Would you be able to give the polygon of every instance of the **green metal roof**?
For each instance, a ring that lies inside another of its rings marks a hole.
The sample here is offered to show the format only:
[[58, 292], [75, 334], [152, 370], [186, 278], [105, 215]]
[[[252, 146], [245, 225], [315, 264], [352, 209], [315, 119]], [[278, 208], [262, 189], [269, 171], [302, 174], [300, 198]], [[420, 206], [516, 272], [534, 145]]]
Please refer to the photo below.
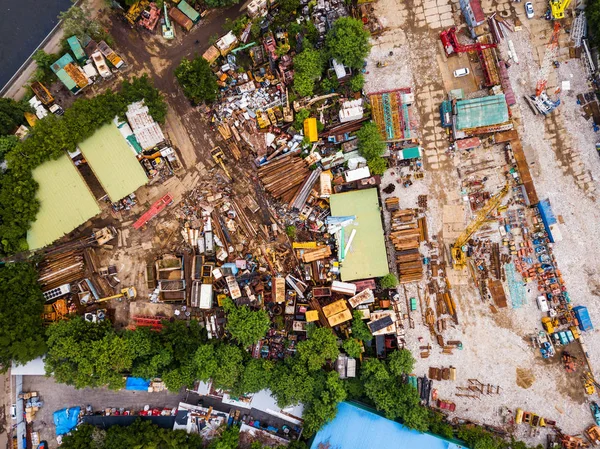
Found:
[[50, 244], [101, 212], [99, 206], [76, 168], [69, 157], [65, 154], [58, 159], [46, 162], [34, 169], [32, 173], [39, 186], [36, 196], [40, 203], [40, 209], [28, 233], [27, 238], [30, 249], [38, 249]]
[[466, 100], [460, 100], [456, 102], [456, 129], [458, 130], [496, 125], [504, 123], [509, 120], [508, 108], [504, 94], [490, 96]]
[[415, 146], [415, 147], [404, 148], [402, 151], [402, 157], [404, 160], [409, 159], [413, 159], [420, 158], [421, 156], [421, 150], [419, 146]]
[[79, 145], [80, 149], [92, 170], [112, 202], [118, 201], [147, 183], [148, 179], [143, 169], [132, 150], [128, 145], [115, 124], [110, 123], [97, 130], [94, 134]]
[[181, 0], [177, 6], [177, 8], [181, 11], [189, 18], [195, 23], [200, 19], [200, 14], [189, 5], [185, 0]]
[[67, 43], [68, 43], [75, 57], [78, 61], [82, 62], [86, 59], [86, 55], [79, 41], [76, 36], [71, 36], [71, 37], [67, 39]]
[[68, 64], [74, 62], [74, 61], [70, 54], [68, 52], [51, 65], [51, 68], [55, 74], [56, 74]]
[[377, 188], [365, 189], [336, 194], [330, 197], [331, 216], [357, 216], [354, 224], [345, 227], [343, 232], [344, 238], [344, 247], [348, 242], [354, 228], [356, 233], [341, 268], [341, 280], [348, 281], [383, 276], [389, 273], [388, 263], [378, 197]]
[[79, 88], [76, 83], [69, 75], [64, 69], [60, 69], [56, 74], [59, 79], [69, 90], [73, 92], [78, 92]]

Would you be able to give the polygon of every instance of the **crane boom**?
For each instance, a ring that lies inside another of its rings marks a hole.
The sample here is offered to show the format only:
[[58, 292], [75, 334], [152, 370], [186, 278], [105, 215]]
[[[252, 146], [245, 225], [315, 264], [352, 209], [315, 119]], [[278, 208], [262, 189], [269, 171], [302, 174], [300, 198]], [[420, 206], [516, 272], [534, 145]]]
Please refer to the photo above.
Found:
[[492, 197], [482, 209], [480, 209], [475, 218], [460, 235], [451, 247], [451, 252], [453, 263], [455, 269], [464, 269], [466, 266], [466, 255], [462, 248], [469, 240], [472, 235], [486, 222], [489, 215], [500, 205], [503, 198], [509, 191], [509, 185], [505, 184], [503, 188], [493, 197]]
[[554, 26], [550, 42], [547, 44], [545, 54], [538, 73], [536, 88], [536, 96], [538, 97], [545, 91], [548, 79], [549, 71], [552, 64], [556, 59], [558, 51], [558, 41], [560, 29], [560, 22], [554, 22]]

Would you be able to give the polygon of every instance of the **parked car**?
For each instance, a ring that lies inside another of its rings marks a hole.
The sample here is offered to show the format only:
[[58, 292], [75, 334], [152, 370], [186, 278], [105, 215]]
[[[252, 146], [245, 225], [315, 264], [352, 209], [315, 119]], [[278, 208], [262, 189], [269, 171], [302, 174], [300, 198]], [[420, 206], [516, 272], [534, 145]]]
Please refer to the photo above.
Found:
[[468, 68], [462, 68], [455, 70], [453, 73], [456, 78], [460, 77], [467, 76], [470, 72]]
[[534, 16], [534, 11], [533, 6], [531, 2], [526, 2], [524, 6], [526, 15], [528, 19], [532, 19]]
[[10, 414], [12, 419], [14, 420], [18, 419], [17, 418], [16, 404], [12, 404], [10, 408]]
[[538, 296], [537, 299], [537, 304], [539, 309], [543, 312], [548, 312], [549, 310], [549, 308], [547, 300], [545, 296]]
[[546, 240], [542, 238], [537, 238], [533, 240], [533, 244], [536, 245], [542, 245], [546, 243]]
[[535, 249], [536, 254], [545, 254], [547, 252], [547, 248], [544, 246], [539, 246], [535, 248]]

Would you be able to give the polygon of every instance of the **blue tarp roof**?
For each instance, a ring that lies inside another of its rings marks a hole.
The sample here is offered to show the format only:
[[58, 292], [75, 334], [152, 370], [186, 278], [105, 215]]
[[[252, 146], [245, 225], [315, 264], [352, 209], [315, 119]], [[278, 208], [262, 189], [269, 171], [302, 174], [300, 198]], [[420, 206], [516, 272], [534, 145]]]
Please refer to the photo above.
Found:
[[77, 426], [80, 411], [80, 407], [72, 407], [54, 412], [53, 417], [54, 423], [56, 427], [56, 435], [62, 435], [66, 434], [70, 431]]
[[312, 443], [311, 449], [317, 449], [322, 444], [332, 448], [349, 449], [390, 449], [394, 448], [403, 449], [458, 449], [460, 446], [437, 437], [409, 429], [399, 423], [390, 420], [346, 402], [338, 404], [338, 410], [336, 418], [323, 427], [317, 434]]
[[134, 377], [127, 377], [126, 382], [125, 390], [142, 391], [148, 391], [148, 387], [150, 386], [150, 380], [146, 380], [142, 378]]

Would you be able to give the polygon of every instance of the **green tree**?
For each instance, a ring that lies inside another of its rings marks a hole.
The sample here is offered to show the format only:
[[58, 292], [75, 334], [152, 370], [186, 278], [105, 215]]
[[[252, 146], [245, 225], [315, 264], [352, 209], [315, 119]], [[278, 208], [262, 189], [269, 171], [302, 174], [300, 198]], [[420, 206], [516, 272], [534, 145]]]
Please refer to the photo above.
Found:
[[586, 3], [585, 10], [589, 33], [591, 39], [594, 46], [600, 45], [600, 0], [591, 0]]
[[159, 123], [164, 123], [167, 113], [167, 104], [159, 90], [154, 87], [152, 82], [146, 73], [139, 77], [134, 77], [130, 80], [123, 81], [121, 88], [121, 96], [125, 103], [129, 104], [143, 99], [146, 106], [148, 107], [150, 115]]
[[24, 364], [29, 361], [44, 354], [46, 349], [42, 319], [44, 299], [37, 280], [37, 274], [34, 268], [28, 263], [11, 263], [0, 268], [0, 342], [0, 369], [4, 370], [8, 369], [13, 361], [20, 364]]
[[367, 161], [374, 159], [383, 155], [386, 149], [386, 144], [384, 142], [377, 126], [374, 122], [366, 122], [357, 133], [358, 143], [358, 149], [360, 154], [367, 159]]
[[503, 440], [493, 435], [480, 427], [474, 426], [462, 426], [458, 432], [458, 438], [466, 442], [469, 447], [473, 449], [501, 449], [505, 446]]
[[295, 116], [293, 124], [295, 130], [299, 132], [303, 130], [303, 125], [305, 120], [310, 117], [310, 111], [307, 109], [302, 109], [296, 113]]
[[378, 157], [368, 160], [367, 164], [370, 170], [371, 174], [376, 175], [383, 175], [387, 169], [388, 167], [387, 162], [384, 158], [380, 157]]
[[18, 138], [13, 135], [9, 135], [5, 136], [0, 136], [0, 163], [5, 159], [5, 155], [14, 148], [15, 148], [18, 142]]
[[70, 48], [66, 40], [70, 37], [74, 35], [81, 40], [86, 34], [96, 41], [105, 40], [110, 46], [112, 43], [112, 39], [101, 23], [91, 18], [91, 14], [89, 8], [73, 5], [66, 11], [60, 13], [58, 17], [62, 22], [62, 28], [64, 31], [64, 38], [62, 42], [62, 48], [63, 52], [68, 52]]
[[379, 284], [382, 289], [390, 289], [395, 288], [398, 284], [398, 280], [394, 274], [390, 273], [388, 273], [388, 274], [380, 278], [379, 279]]
[[10, 134], [20, 125], [24, 122], [24, 112], [32, 111], [31, 110], [30, 106], [24, 102], [18, 102], [9, 98], [0, 98], [0, 135], [6, 135]]
[[37, 68], [32, 77], [29, 81], [38, 81], [45, 84], [50, 84], [55, 81], [56, 77], [54, 73], [51, 69], [51, 65], [59, 59], [60, 55], [56, 54], [50, 54], [39, 48], [34, 54], [32, 58], [36, 63]]
[[192, 60], [183, 59], [180, 64], [175, 70], [175, 75], [186, 96], [196, 104], [200, 104], [204, 102], [212, 103], [216, 100], [218, 92], [217, 80], [208, 63], [203, 57], [199, 56]]
[[204, 2], [208, 7], [213, 8], [219, 8], [231, 6], [239, 3], [239, 0], [205, 0]]
[[346, 391], [336, 371], [327, 373], [325, 381], [325, 385], [323, 389], [315, 395], [316, 397], [309, 405], [303, 414], [304, 426], [304, 435], [311, 436], [317, 432], [323, 425], [335, 418], [337, 411], [337, 405], [346, 398]]
[[297, 353], [300, 361], [306, 364], [309, 371], [320, 370], [328, 361], [332, 361], [336, 359], [339, 353], [337, 338], [330, 328], [317, 328], [310, 334], [308, 339], [299, 343]]
[[360, 92], [364, 86], [365, 81], [364, 76], [362, 73], [358, 73], [350, 79], [349, 84], [349, 86], [352, 92]]
[[344, 379], [343, 383], [348, 399], [353, 399], [358, 400], [364, 397], [364, 391], [362, 383], [359, 377], [351, 378]]
[[285, 361], [276, 364], [272, 377], [270, 388], [277, 400], [279, 406], [284, 407], [300, 403], [307, 403], [313, 399], [313, 393], [315, 386], [315, 381], [312, 375], [308, 370], [305, 364], [296, 357], [285, 359]]
[[268, 388], [272, 380], [272, 376], [275, 366], [274, 362], [268, 360], [251, 358], [246, 364], [237, 384], [233, 390], [238, 394], [246, 394], [255, 393], [261, 390]]
[[106, 431], [101, 430], [89, 424], [83, 423], [78, 426], [73, 431], [68, 434], [63, 436], [63, 440], [61, 446], [62, 449], [103, 449], [106, 436]]
[[352, 335], [357, 339], [365, 342], [372, 341], [373, 337], [367, 325], [363, 320], [361, 312], [354, 310], [353, 313], [353, 317], [352, 321], [351, 326]]
[[[430, 431], [435, 434], [447, 439], [451, 439], [454, 438], [454, 430], [452, 426], [446, 420], [445, 416], [441, 413], [433, 411], [430, 411], [429, 424]], [[515, 446], [511, 449], [517, 449]]]
[[364, 61], [370, 50], [369, 39], [370, 35], [364, 28], [362, 21], [349, 17], [342, 17], [334, 22], [333, 26], [326, 35], [325, 45], [329, 57], [335, 59], [339, 62], [354, 69], [360, 69], [363, 65]]
[[215, 353], [218, 364], [214, 372], [212, 379], [215, 387], [227, 390], [233, 389], [243, 372], [244, 353], [239, 347], [228, 344], [220, 344], [217, 348]]
[[348, 338], [350, 339], [345, 340], [342, 346], [343, 350], [346, 352], [349, 357], [358, 358], [360, 357], [362, 351], [362, 347], [358, 339], [352, 338]]
[[294, 88], [299, 95], [303, 97], [313, 95], [314, 87], [316, 81], [321, 78], [323, 67], [323, 60], [321, 52], [318, 51], [311, 48], [306, 48], [294, 58]]
[[415, 360], [410, 351], [406, 349], [399, 349], [392, 352], [388, 357], [388, 363], [390, 371], [394, 376], [400, 377], [404, 374], [408, 374], [412, 372], [414, 368]]
[[215, 345], [208, 343], [206, 344], [201, 344], [196, 351], [194, 358], [194, 362], [196, 366], [198, 380], [207, 381], [211, 379], [217, 369], [218, 363], [215, 352]]
[[255, 344], [265, 336], [270, 326], [270, 319], [268, 313], [264, 310], [252, 311], [249, 307], [244, 305], [239, 307], [236, 306], [231, 299], [227, 298], [222, 305], [225, 312], [227, 321], [225, 328], [238, 343], [245, 347]]

